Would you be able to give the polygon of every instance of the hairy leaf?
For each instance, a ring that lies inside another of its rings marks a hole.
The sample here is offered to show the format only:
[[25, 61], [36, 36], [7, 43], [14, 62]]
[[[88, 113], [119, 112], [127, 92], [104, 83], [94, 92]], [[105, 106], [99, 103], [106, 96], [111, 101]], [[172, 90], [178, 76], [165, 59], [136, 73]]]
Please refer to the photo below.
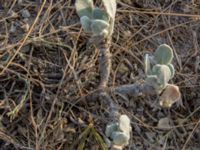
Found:
[[156, 62], [159, 64], [163, 64], [167, 65], [167, 64], [171, 63], [171, 62], [173, 58], [173, 52], [170, 46], [166, 45], [167, 44], [163, 44], [159, 46], [154, 55], [155, 57]]
[[111, 136], [113, 132], [118, 130], [118, 123], [114, 123], [106, 126], [106, 130], [105, 133], [107, 137], [111, 137]]
[[96, 19], [98, 20], [92, 20], [91, 28], [94, 35], [101, 35], [103, 33], [104, 29], [108, 28], [109, 26], [109, 25], [106, 21], [100, 20]]
[[171, 77], [171, 72], [168, 66], [164, 65], [162, 65], [158, 64], [154, 66], [152, 70], [154, 76], [155, 75], [156, 75], [158, 79], [158, 84], [162, 87], [160, 88], [165, 88], [167, 84]]
[[175, 69], [173, 65], [171, 64], [166, 65], [168, 66], [171, 72], [171, 78], [173, 78], [175, 74]]
[[113, 132], [112, 135], [113, 143], [117, 145], [124, 146], [128, 144], [129, 138], [125, 133], [121, 132]]
[[87, 16], [88, 18], [92, 18], [93, 6], [94, 8], [93, 4], [93, 0], [76, 0], [76, 5], [75, 3], [76, 10], [80, 18], [84, 16]]
[[150, 63], [149, 56], [150, 55], [146, 54], [144, 60], [144, 62], [145, 74], [148, 75], [151, 73]]
[[119, 119], [119, 129], [123, 132], [129, 137], [130, 137], [131, 126], [130, 125], [130, 120], [127, 115], [121, 115]]
[[147, 75], [146, 82], [151, 85], [156, 89], [157, 89], [157, 84], [158, 80], [157, 82], [158, 78], [157, 75]]
[[107, 12], [112, 19], [116, 18], [115, 17], [116, 9], [116, 0], [102, 0]]
[[85, 31], [86, 32], [91, 32], [91, 20], [86, 16], [85, 16], [81, 17], [80, 21], [81, 19], [81, 24], [83, 28]]
[[107, 22], [109, 22], [109, 18], [108, 14], [104, 11], [98, 8], [95, 8], [93, 11], [93, 19], [98, 19], [103, 20]]

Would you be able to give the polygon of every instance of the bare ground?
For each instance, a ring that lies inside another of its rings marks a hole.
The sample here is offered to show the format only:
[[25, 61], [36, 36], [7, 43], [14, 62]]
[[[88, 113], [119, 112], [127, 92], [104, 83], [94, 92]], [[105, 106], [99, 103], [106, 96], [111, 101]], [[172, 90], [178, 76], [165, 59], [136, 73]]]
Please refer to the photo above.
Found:
[[[81, 98], [87, 95], [96, 89], [99, 83], [98, 60], [98, 52], [95, 48], [86, 46], [90, 36], [83, 32], [74, 8], [74, 0], [0, 0], [0, 98], [0, 150], [7, 150], [28, 149], [61, 150], [75, 149], [96, 150], [103, 149], [104, 145], [103, 139], [105, 126], [109, 121], [107, 117], [109, 113], [105, 104], [101, 100], [97, 101], [81, 102]], [[118, 4], [114, 35], [111, 47], [112, 57], [112, 67], [109, 86], [115, 86], [143, 81], [144, 77], [143, 60], [144, 53], [153, 53], [158, 46], [164, 43], [168, 44], [173, 48], [175, 56], [174, 62], [176, 74], [171, 82], [179, 85], [182, 95], [182, 104], [175, 105], [170, 109], [162, 109], [159, 105], [157, 96], [125, 97], [118, 95], [113, 96], [115, 101], [120, 107], [120, 112], [126, 114], [131, 118], [132, 132], [130, 143], [127, 149], [134, 150], [158, 150], [162, 149], [171, 150], [196, 150], [200, 149], [200, 45], [200, 0], [120, 0]], [[163, 130], [158, 128], [159, 119], [168, 117], [170, 128]]]

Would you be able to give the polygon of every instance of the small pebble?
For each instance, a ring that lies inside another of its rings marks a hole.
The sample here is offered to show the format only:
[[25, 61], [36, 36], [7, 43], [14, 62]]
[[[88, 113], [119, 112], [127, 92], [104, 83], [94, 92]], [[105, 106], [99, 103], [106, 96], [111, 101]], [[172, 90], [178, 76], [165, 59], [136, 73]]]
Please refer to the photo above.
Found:
[[16, 27], [12, 21], [11, 25], [10, 30], [9, 29], [10, 33], [15, 33], [16, 31]]
[[29, 18], [31, 16], [28, 10], [26, 9], [22, 10], [22, 11], [21, 15], [22, 13], [22, 17], [27, 18]]

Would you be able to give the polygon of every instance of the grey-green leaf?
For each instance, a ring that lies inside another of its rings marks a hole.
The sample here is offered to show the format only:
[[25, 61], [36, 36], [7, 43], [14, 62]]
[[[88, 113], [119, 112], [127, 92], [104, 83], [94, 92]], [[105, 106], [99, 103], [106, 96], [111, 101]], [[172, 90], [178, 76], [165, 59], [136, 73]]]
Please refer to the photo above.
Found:
[[93, 0], [76, 0], [76, 3], [75, 4], [76, 10], [80, 18], [84, 16], [87, 16], [88, 18], [92, 18], [93, 6], [94, 8], [93, 4]]
[[173, 58], [173, 52], [170, 46], [166, 45], [167, 44], [163, 44], [159, 46], [154, 55], [155, 57], [156, 62], [159, 64], [163, 64], [167, 65], [167, 64], [171, 63], [171, 62]]
[[94, 35], [100, 35], [105, 31], [103, 30], [109, 27], [109, 25], [106, 21], [102, 20], [95, 19], [97, 20], [92, 20], [91, 28]]
[[117, 0], [102, 0], [107, 12], [112, 19], [116, 18], [115, 17], [116, 9], [116, 4], [117, 6], [116, 1]]
[[93, 11], [93, 19], [98, 19], [103, 20], [107, 22], [109, 22], [109, 17], [107, 13], [105, 11], [98, 8], [95, 8]]
[[147, 75], [147, 77], [145, 81], [149, 84], [153, 86], [154, 87], [156, 87], [158, 78], [157, 75]]
[[171, 72], [168, 66], [166, 65], [162, 65], [158, 64], [154, 66], [152, 70], [153, 75], [156, 75], [158, 79], [158, 85], [161, 85], [161, 88], [165, 88], [167, 84], [171, 77]]
[[124, 146], [128, 144], [129, 138], [125, 133], [121, 132], [113, 132], [111, 138], [112, 136], [113, 142], [113, 143], [117, 145]]
[[81, 24], [85, 32], [91, 32], [91, 21], [87, 16], [83, 16], [82, 18], [81, 16], [80, 22], [81, 20]]
[[123, 132], [129, 137], [131, 129], [130, 122], [130, 120], [127, 115], [121, 115], [119, 119], [119, 129]]
[[116, 123], [114, 123], [106, 126], [106, 130], [105, 133], [107, 137], [111, 137], [111, 136], [113, 132], [118, 130], [118, 124]]
[[175, 69], [173, 65], [171, 64], [166, 65], [168, 66], [171, 72], [171, 78], [173, 78], [175, 74]]
[[148, 75], [151, 73], [150, 63], [149, 56], [150, 55], [146, 54], [144, 60], [144, 62], [145, 74]]

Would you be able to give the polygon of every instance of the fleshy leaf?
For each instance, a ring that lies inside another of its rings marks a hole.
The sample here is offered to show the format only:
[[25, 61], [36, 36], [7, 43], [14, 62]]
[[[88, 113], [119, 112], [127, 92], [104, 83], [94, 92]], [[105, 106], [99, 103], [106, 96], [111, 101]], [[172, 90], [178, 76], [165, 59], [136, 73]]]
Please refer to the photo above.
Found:
[[151, 71], [150, 68], [151, 70], [150, 65], [150, 63], [149, 56], [150, 55], [146, 54], [144, 59], [144, 63], [145, 73], [147, 75], [149, 75]]
[[93, 6], [94, 8], [93, 4], [93, 0], [76, 0], [76, 5], [75, 3], [76, 10], [80, 18], [84, 16], [87, 16], [88, 18], [92, 18]]
[[127, 115], [121, 115], [119, 119], [119, 129], [123, 132], [129, 137], [131, 129], [130, 122], [130, 120]]
[[116, 0], [102, 0], [107, 12], [112, 19], [116, 18], [115, 17], [116, 9], [117, 5], [116, 7], [117, 3], [116, 5]]
[[108, 33], [108, 29], [104, 29], [101, 33], [101, 35], [106, 36], [107, 36], [109, 32]]
[[80, 22], [81, 20], [81, 24], [82, 26], [86, 33], [87, 32], [91, 32], [91, 21], [87, 16], [83, 16], [82, 18], [81, 16]]
[[173, 65], [171, 64], [166, 65], [168, 66], [171, 72], [171, 78], [173, 78], [175, 74], [175, 70]]
[[168, 66], [164, 65], [163, 65], [158, 64], [154, 66], [152, 70], [153, 75], [156, 75], [158, 79], [157, 82], [158, 80], [158, 85], [160, 85], [160, 88], [165, 88], [167, 84], [171, 77], [171, 72]]
[[104, 11], [98, 8], [95, 8], [93, 11], [93, 19], [97, 19], [107, 21], [105, 22], [109, 22], [109, 18], [108, 14]]
[[167, 65], [167, 64], [171, 63], [171, 62], [173, 58], [173, 52], [170, 46], [166, 45], [167, 44], [163, 44], [159, 46], [154, 55], [155, 57], [155, 61], [156, 59], [157, 64], [163, 64]]
[[146, 82], [154, 87], [156, 87], [158, 78], [157, 75], [148, 75], [146, 79]]
[[113, 142], [113, 143], [117, 145], [124, 146], [128, 144], [129, 138], [125, 133], [121, 132], [113, 132], [111, 138], [112, 136]]
[[108, 28], [109, 26], [109, 25], [106, 21], [100, 20], [96, 19], [98, 20], [92, 20], [91, 28], [94, 35], [101, 35], [103, 33], [104, 29]]
[[111, 137], [111, 136], [113, 132], [118, 130], [118, 123], [114, 123], [106, 126], [106, 130], [105, 133], [107, 137]]

